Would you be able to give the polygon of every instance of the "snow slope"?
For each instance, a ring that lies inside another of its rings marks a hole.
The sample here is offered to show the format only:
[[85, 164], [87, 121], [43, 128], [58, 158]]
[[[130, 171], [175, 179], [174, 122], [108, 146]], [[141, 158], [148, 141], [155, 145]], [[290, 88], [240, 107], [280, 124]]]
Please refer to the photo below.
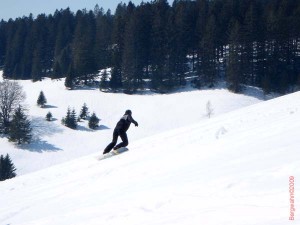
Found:
[[[1, 197], [0, 206], [0, 224], [25, 225], [107, 224], [112, 225], [126, 224], [135, 225], [193, 225], [197, 224], [214, 225], [280, 225], [292, 223], [289, 219], [289, 176], [295, 176], [295, 181], [300, 173], [300, 156], [299, 152], [300, 140], [300, 92], [257, 104], [207, 119], [195, 124], [139, 139], [131, 143], [129, 152], [101, 161], [96, 160], [98, 155], [94, 154], [1, 183], [0, 188]], [[295, 185], [296, 207], [295, 223], [300, 219], [298, 194], [300, 189], [297, 181]]]
[[[46, 79], [41, 82], [19, 81], [23, 88], [26, 94], [26, 106], [32, 122], [34, 140], [31, 144], [20, 147], [8, 142], [6, 138], [0, 138], [0, 154], [9, 154], [11, 157], [17, 169], [17, 174], [21, 175], [36, 171], [54, 165], [94, 153], [102, 154], [103, 150], [111, 140], [114, 127], [116, 123], [127, 109], [133, 110], [133, 116], [140, 124], [139, 128], [131, 127], [128, 132], [130, 148], [131, 148], [131, 142], [156, 134], [196, 123], [200, 121], [207, 120], [206, 113], [206, 104], [209, 100], [214, 110], [214, 117], [224, 113], [262, 101], [262, 96], [259, 92], [248, 95], [239, 95], [228, 92], [226, 89], [222, 88], [215, 90], [201, 90], [187, 89], [177, 93], [162, 95], [152, 93], [148, 93], [143, 95], [132, 95], [104, 93], [96, 89], [91, 88], [69, 91], [65, 89], [63, 80], [59, 81]], [[78, 130], [72, 130], [61, 125], [61, 120], [66, 114], [68, 106], [75, 109], [78, 115], [82, 106], [85, 102], [91, 113], [95, 112], [100, 119], [100, 128], [95, 131], [89, 129], [86, 122], [80, 122]], [[46, 108], [39, 108], [36, 103], [40, 91], [43, 91], [48, 101]], [[49, 123], [44, 119], [49, 110], [53, 114], [55, 121]]]

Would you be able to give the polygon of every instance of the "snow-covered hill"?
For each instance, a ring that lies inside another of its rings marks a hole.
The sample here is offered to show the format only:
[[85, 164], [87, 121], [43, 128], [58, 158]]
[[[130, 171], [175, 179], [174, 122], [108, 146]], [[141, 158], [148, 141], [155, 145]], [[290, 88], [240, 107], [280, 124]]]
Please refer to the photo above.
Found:
[[[23, 225], [109, 224], [152, 225], [193, 225], [197, 224], [214, 225], [281, 225], [290, 223], [289, 186], [289, 177], [294, 176], [296, 181], [300, 173], [300, 156], [299, 152], [300, 140], [300, 92], [250, 106], [207, 119], [202, 119], [202, 112], [193, 112], [199, 114], [198, 123], [148, 136], [146, 131], [132, 129], [132, 134], [143, 131], [144, 137], [135, 135], [135, 140], [130, 145], [130, 152], [101, 161], [96, 160], [98, 154], [90, 155], [59, 165], [3, 182], [0, 186], [1, 199], [0, 204], [0, 224]], [[133, 96], [133, 101], [124, 106], [134, 107], [137, 119], [148, 125], [158, 126], [154, 123], [148, 123], [142, 107], [134, 104], [137, 98], [143, 98], [144, 107], [152, 108], [147, 103], [157, 96]], [[171, 116], [178, 127], [182, 118], [187, 125], [186, 115], [190, 115], [191, 109], [186, 108], [181, 118]], [[98, 101], [112, 101], [115, 96], [99, 94]], [[67, 135], [75, 135], [74, 142], [78, 141], [77, 132], [62, 130], [65, 139]], [[295, 185], [296, 207], [300, 206], [297, 195], [300, 191], [297, 181]], [[113, 124], [114, 118], [104, 122], [110, 128]], [[55, 143], [60, 148], [65, 147], [62, 139]], [[113, 117], [118, 114], [118, 110], [111, 107]], [[50, 103], [56, 99], [51, 99], [48, 103], [59, 107], [61, 103]], [[295, 220], [299, 221], [300, 213], [296, 210]], [[175, 96], [178, 103], [186, 104], [180, 101], [181, 95]], [[173, 107], [174, 101], [168, 106], [164, 106], [166, 110]], [[103, 108], [102, 118], [109, 114]], [[47, 141], [51, 142], [56, 134], [52, 134]], [[196, 95], [197, 91], [182, 95]], [[202, 108], [205, 101], [198, 99]], [[101, 136], [101, 131], [96, 131], [97, 136]], [[161, 97], [171, 99], [172, 95]], [[164, 111], [160, 110], [161, 115], [165, 116]], [[158, 113], [154, 109], [150, 113]]]
[[[148, 93], [143, 95], [131, 95], [104, 93], [92, 88], [87, 88], [79, 90], [67, 91], [64, 86], [64, 81], [54, 81], [46, 79], [41, 82], [19, 81], [23, 88], [26, 94], [26, 106], [32, 122], [34, 141], [29, 145], [20, 147], [8, 142], [6, 138], [0, 138], [0, 154], [9, 154], [11, 157], [17, 169], [17, 174], [21, 175], [94, 153], [102, 154], [103, 150], [111, 140], [112, 136], [112, 132], [116, 123], [127, 109], [133, 110], [133, 117], [140, 123], [138, 128], [133, 127], [128, 131], [130, 148], [133, 142], [152, 135], [200, 122], [209, 119], [205, 116], [207, 102], [210, 101], [214, 112], [213, 117], [262, 101], [262, 97], [258, 91], [249, 93], [251, 95], [238, 95], [228, 92], [226, 89], [220, 88], [216, 90], [202, 90], [188, 89], [178, 93], [162, 95], [152, 93]], [[80, 122], [78, 130], [72, 130], [61, 125], [61, 119], [66, 116], [67, 108], [70, 107], [75, 109], [78, 115], [84, 103], [86, 103], [91, 113], [95, 112], [100, 119], [100, 128], [95, 131], [89, 129], [86, 122]], [[46, 108], [39, 108], [36, 104], [40, 91], [43, 91], [47, 99], [47, 103]], [[53, 114], [55, 121], [49, 123], [44, 119], [49, 110]]]

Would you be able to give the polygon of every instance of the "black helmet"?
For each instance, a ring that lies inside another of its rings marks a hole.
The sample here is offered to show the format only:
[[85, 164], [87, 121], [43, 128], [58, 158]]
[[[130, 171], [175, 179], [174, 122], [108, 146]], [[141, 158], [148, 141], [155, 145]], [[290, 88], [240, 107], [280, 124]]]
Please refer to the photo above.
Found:
[[125, 115], [132, 115], [132, 114], [131, 110], [126, 110], [125, 113]]

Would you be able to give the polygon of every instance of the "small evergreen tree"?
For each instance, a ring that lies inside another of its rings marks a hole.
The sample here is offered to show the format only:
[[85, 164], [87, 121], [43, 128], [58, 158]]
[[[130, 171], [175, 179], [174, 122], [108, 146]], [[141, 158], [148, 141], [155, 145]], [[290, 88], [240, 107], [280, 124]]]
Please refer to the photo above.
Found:
[[77, 128], [77, 116], [74, 108], [71, 113], [71, 121], [70, 128], [75, 129]]
[[44, 107], [47, 102], [46, 98], [43, 92], [44, 91], [41, 91], [38, 98], [37, 103], [37, 105], [41, 107], [42, 109]]
[[16, 169], [10, 158], [8, 154], [4, 157], [2, 154], [0, 157], [0, 181], [4, 181], [4, 180], [12, 178], [16, 176], [16, 172], [15, 174]]
[[72, 129], [76, 129], [77, 127], [76, 113], [74, 109], [73, 108], [72, 112], [70, 108], [68, 108], [66, 117], [62, 119], [62, 123], [66, 126]]
[[66, 124], [69, 124], [71, 112], [70, 108], [68, 106], [67, 113], [66, 117], [63, 117], [61, 121], [62, 124], [66, 126], [68, 125]]
[[51, 121], [53, 117], [51, 112], [48, 112], [46, 115], [46, 119], [47, 121]]
[[87, 118], [88, 114], [88, 108], [85, 102], [84, 105], [82, 107], [79, 118], [85, 120]]
[[89, 121], [88, 126], [90, 127], [88, 128], [95, 129], [99, 126], [99, 123], [100, 119], [95, 115], [97, 114], [93, 113], [90, 118]]
[[27, 116], [24, 112], [23, 108], [20, 105], [15, 111], [13, 118], [10, 125], [9, 132], [9, 141], [16, 142], [19, 144], [26, 143], [30, 143], [32, 137], [31, 132], [32, 131], [30, 122], [27, 118]]

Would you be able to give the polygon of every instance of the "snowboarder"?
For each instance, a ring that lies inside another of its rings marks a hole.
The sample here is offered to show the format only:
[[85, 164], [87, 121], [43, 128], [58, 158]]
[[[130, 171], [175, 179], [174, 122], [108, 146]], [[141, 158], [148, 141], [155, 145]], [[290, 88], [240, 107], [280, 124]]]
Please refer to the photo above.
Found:
[[[126, 110], [125, 114], [123, 115], [117, 124], [114, 130], [113, 135], [113, 139], [111, 143], [106, 147], [103, 153], [104, 154], [108, 153], [109, 152], [113, 149], [115, 150], [122, 147], [126, 147], [128, 144], [128, 140], [126, 132], [129, 128], [131, 123], [134, 123], [137, 128], [138, 124], [132, 117], [132, 113], [131, 110]], [[122, 141], [122, 142], [117, 145], [116, 144], [119, 136], [121, 137]]]

